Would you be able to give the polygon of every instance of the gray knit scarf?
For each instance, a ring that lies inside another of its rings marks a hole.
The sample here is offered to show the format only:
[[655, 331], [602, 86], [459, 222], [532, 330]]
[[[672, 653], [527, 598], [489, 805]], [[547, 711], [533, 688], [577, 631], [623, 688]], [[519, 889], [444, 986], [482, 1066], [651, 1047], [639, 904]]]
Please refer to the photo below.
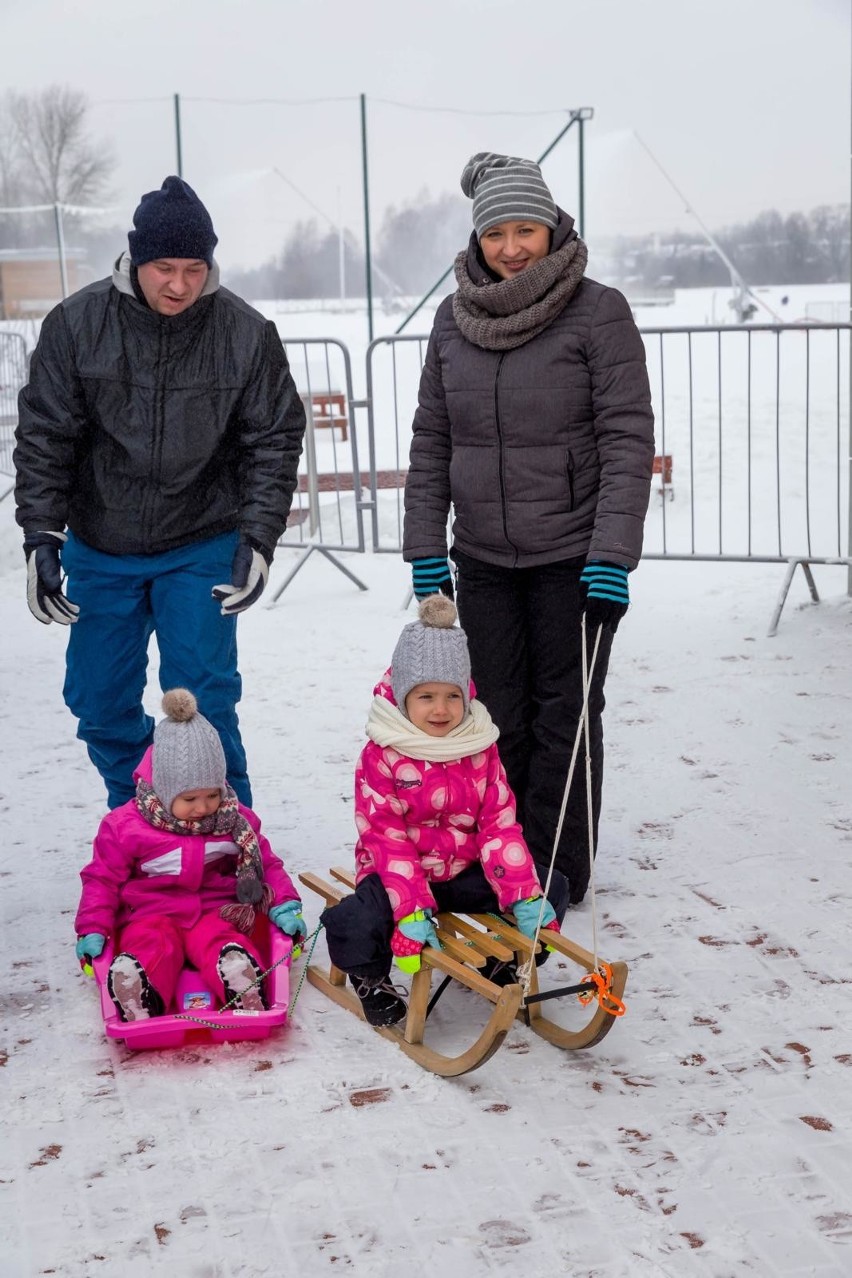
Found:
[[471, 277], [467, 266], [468, 250], [461, 251], [455, 259], [455, 275], [459, 286], [453, 298], [453, 315], [463, 336], [473, 344], [487, 350], [508, 350], [521, 346], [543, 331], [564, 308], [583, 278], [588, 258], [587, 246], [575, 236], [566, 244], [527, 268], [514, 278], [479, 285]]

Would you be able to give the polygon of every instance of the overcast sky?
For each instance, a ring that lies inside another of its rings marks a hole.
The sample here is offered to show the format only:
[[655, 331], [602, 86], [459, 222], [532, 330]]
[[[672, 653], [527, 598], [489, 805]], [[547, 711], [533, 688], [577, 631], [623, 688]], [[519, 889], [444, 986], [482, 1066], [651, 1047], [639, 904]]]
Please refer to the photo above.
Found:
[[[115, 221], [127, 228], [138, 197], [176, 170], [173, 93], [182, 95], [183, 174], [207, 203], [220, 238], [218, 258], [226, 266], [255, 264], [274, 253], [296, 220], [323, 214], [363, 235], [359, 93], [367, 94], [371, 215], [375, 235], [387, 206], [458, 188], [459, 175], [471, 152], [488, 149], [537, 158], [564, 125], [566, 108], [591, 106], [595, 117], [586, 127], [586, 239], [615, 232], [636, 232], [690, 225], [690, 213], [636, 138], [643, 141], [701, 219], [714, 229], [774, 207], [784, 212], [850, 201], [850, 0], [428, 0], [152, 0], [136, 6], [117, 0], [0, 0], [0, 35], [6, 87], [31, 91], [59, 81], [85, 90], [92, 103], [92, 131], [113, 143], [119, 162], [114, 181]], [[543, 165], [557, 202], [575, 212], [578, 192], [576, 130], [570, 132]]]

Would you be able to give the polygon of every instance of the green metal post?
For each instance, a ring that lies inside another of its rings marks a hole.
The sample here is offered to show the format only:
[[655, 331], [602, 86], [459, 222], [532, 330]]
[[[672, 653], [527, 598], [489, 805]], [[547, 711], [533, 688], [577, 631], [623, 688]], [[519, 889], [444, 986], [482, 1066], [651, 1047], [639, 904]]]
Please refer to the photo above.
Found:
[[585, 171], [584, 146], [584, 120], [581, 115], [578, 119], [578, 163], [579, 167], [578, 184], [578, 208], [577, 227], [579, 236], [584, 238], [585, 210], [584, 175]]
[[180, 94], [174, 93], [174, 109], [177, 167], [177, 176], [183, 177], [182, 164], [182, 148], [181, 127], [180, 104]]
[[373, 312], [371, 245], [369, 206], [368, 164], [366, 114], [366, 96], [362, 92], [360, 99], [363, 187], [365, 238], [365, 257], [366, 289], [368, 320], [368, 338], [371, 343], [373, 339]]
[[62, 205], [57, 202], [53, 204], [55, 223], [61, 292], [63, 300], [68, 297], [69, 292], [62, 212]]

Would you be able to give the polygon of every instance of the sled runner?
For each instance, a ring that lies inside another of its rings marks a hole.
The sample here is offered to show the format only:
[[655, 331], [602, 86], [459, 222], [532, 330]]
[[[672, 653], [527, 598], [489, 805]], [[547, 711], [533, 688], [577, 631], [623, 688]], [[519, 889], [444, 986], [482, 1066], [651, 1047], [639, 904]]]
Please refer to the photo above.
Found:
[[[489, 958], [501, 962], [525, 962], [532, 952], [532, 941], [508, 922], [492, 914], [439, 913], [437, 922], [441, 951], [426, 945], [421, 954], [421, 969], [412, 978], [407, 1017], [398, 1026], [378, 1027], [376, 1031], [397, 1044], [405, 1053], [430, 1072], [447, 1077], [462, 1075], [484, 1064], [499, 1048], [516, 1017], [557, 1047], [572, 1050], [588, 1047], [602, 1040], [624, 1009], [621, 999], [627, 978], [626, 963], [600, 964], [596, 973], [594, 955], [554, 931], [547, 931], [542, 937], [553, 950], [572, 960], [588, 974], [579, 984], [540, 995], [535, 967], [526, 1001], [520, 984], [498, 985], [481, 973]], [[445, 1055], [424, 1042], [427, 1017], [448, 981], [455, 980], [495, 1005], [494, 1010], [476, 1041], [458, 1056]], [[363, 1020], [360, 1003], [345, 974], [331, 963], [326, 971], [312, 964], [307, 967], [307, 980], [336, 1002]], [[579, 997], [583, 1003], [596, 1006], [587, 1023], [577, 1030], [565, 1029], [544, 1014], [543, 1003], [560, 996]], [[300, 881], [324, 899], [328, 906], [335, 906], [347, 893], [313, 873], [299, 874]], [[355, 888], [354, 873], [339, 867], [331, 867], [330, 876], [348, 889]], [[430, 997], [433, 971], [444, 974], [444, 984]]]
[[232, 1042], [267, 1038], [274, 1028], [284, 1025], [287, 1019], [292, 942], [290, 937], [267, 925], [261, 934], [259, 927], [253, 938], [259, 946], [266, 974], [263, 985], [269, 1010], [250, 1012], [236, 1009], [220, 1010], [219, 996], [209, 989], [197, 971], [186, 965], [181, 972], [172, 1006], [164, 1015], [131, 1022], [123, 1022], [107, 990], [107, 974], [115, 952], [113, 942], [109, 940], [102, 954], [92, 965], [99, 988], [105, 1033], [108, 1038], [123, 1039], [128, 1049], [157, 1049], [186, 1046], [190, 1043]]

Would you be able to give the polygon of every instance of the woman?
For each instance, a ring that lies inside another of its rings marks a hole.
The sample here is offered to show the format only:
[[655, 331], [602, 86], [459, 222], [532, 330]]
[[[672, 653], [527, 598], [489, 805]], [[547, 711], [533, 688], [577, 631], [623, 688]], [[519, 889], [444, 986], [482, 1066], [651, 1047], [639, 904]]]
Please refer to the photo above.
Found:
[[[473, 201], [474, 230], [467, 250], [455, 260], [458, 289], [437, 311], [423, 369], [405, 495], [404, 558], [412, 564], [414, 589], [419, 598], [439, 588], [452, 595], [454, 583], [447, 558], [446, 527], [451, 503], [454, 509], [452, 557], [455, 561], [460, 622], [467, 633], [476, 688], [500, 729], [500, 752], [530, 849], [539, 865], [549, 866], [575, 733], [582, 709], [581, 617], [585, 611], [589, 654], [602, 627], [589, 700], [594, 845], [601, 804], [604, 686], [614, 632], [629, 603], [628, 575], [640, 558], [654, 452], [652, 409], [642, 341], [623, 295], [584, 276], [588, 252], [569, 215], [558, 208], [535, 162], [480, 152], [466, 165], [460, 184]], [[555, 865], [569, 878], [572, 904], [582, 900], [590, 878], [585, 769], [576, 767]]]

